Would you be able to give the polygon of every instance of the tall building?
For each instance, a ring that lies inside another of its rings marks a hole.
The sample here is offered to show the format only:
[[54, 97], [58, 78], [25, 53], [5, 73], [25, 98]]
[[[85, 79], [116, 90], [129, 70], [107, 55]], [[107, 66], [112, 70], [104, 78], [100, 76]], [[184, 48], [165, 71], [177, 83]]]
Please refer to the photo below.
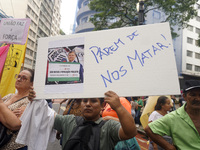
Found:
[[88, 6], [89, 2], [89, 0], [78, 0], [77, 7], [78, 5], [78, 10], [76, 16], [76, 21], [77, 25], [75, 31], [75, 33], [78, 33], [92, 31], [94, 29], [94, 25], [90, 22], [89, 23], [89, 18], [94, 17], [92, 16], [96, 13], [95, 11], [91, 11]]
[[[180, 36], [174, 39], [173, 40], [174, 49], [175, 55], [177, 68], [181, 89], [183, 86], [183, 84], [185, 80], [192, 79], [200, 79], [200, 49], [197, 45], [197, 41], [199, 37], [200, 33], [200, 1], [198, 1], [194, 7], [198, 10], [198, 15], [196, 18], [192, 19], [188, 22], [188, 27], [180, 30], [179, 31], [177, 26], [173, 27], [178, 34]], [[90, 22], [89, 23], [89, 18], [93, 16], [96, 12], [90, 10], [88, 6], [89, 1], [87, 0], [78, 0], [78, 8], [76, 20], [76, 26], [75, 33], [86, 32], [91, 31], [94, 29], [94, 25]], [[154, 10], [149, 12], [145, 18], [145, 24], [150, 24], [159, 23], [165, 20], [167, 16], [162, 12], [158, 10]], [[110, 21], [111, 22], [114, 20]]]
[[[199, 37], [200, 33], [200, 1], [199, 1], [195, 4], [194, 8], [198, 10], [198, 16], [192, 19], [188, 22], [188, 26], [189, 27], [178, 30], [177, 26], [174, 27], [175, 32], [178, 33], [179, 36], [173, 40], [174, 51], [176, 59], [176, 63], [181, 87], [183, 87], [184, 82], [185, 80], [194, 79], [200, 80], [200, 47], [197, 46], [197, 41]], [[166, 15], [162, 12], [157, 10], [153, 11], [147, 15], [146, 20], [146, 24], [158, 23], [166, 19]]]
[[3, 18], [13, 18], [11, 17], [6, 15], [6, 13], [4, 11], [0, 10], [0, 20]]
[[31, 69], [35, 67], [36, 56], [37, 50], [37, 42], [38, 38], [52, 36], [61, 34], [60, 33], [60, 19], [61, 21], [60, 8], [61, 0], [13, 0], [15, 1], [6, 0], [4, 1], [0, 1], [0, 5], [2, 6], [2, 10], [8, 15], [13, 17], [14, 18], [30, 18], [31, 20], [31, 26], [30, 26], [28, 38], [27, 45], [24, 68], [31, 68]]

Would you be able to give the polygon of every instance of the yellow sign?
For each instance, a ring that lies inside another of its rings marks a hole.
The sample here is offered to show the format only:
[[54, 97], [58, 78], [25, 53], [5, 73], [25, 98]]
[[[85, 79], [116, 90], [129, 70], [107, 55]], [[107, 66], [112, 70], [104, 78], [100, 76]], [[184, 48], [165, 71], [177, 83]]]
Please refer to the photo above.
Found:
[[0, 95], [3, 97], [8, 94], [11, 93], [15, 93], [15, 84], [16, 78], [15, 80], [16, 75], [20, 72], [21, 67], [24, 60], [25, 53], [26, 47], [26, 43], [25, 45], [21, 45], [13, 44], [15, 45], [11, 45], [9, 49], [5, 63], [1, 80], [0, 85]]

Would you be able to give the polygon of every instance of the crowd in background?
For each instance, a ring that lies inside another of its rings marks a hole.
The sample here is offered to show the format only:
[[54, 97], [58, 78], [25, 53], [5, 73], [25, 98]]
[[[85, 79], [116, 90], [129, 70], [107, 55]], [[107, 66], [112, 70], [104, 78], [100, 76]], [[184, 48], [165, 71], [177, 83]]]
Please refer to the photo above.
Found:
[[[63, 115], [56, 115], [54, 123], [50, 129], [53, 127], [57, 130], [56, 138], [59, 139], [63, 149], [69, 146], [69, 142], [73, 136], [73, 134], [69, 134], [65, 124], [67, 122], [70, 128], [70, 133], [75, 130], [79, 131], [79, 125], [85, 127], [88, 129], [96, 130], [94, 126], [97, 120], [100, 127], [102, 121], [102, 128], [98, 129], [102, 132], [93, 138], [100, 141], [99, 147], [109, 149], [112, 147], [117, 150], [124, 149], [131, 149], [140, 150], [138, 143], [134, 136], [136, 135], [137, 131], [136, 127], [141, 125], [140, 119], [143, 109], [148, 103], [148, 96], [138, 97], [119, 97], [114, 91], [109, 91], [105, 93], [105, 98], [72, 99], [64, 99], [61, 103], [66, 101], [66, 108]], [[182, 95], [176, 95], [178, 96], [171, 95], [170, 97], [160, 96], [157, 100], [154, 111], [150, 115], [148, 120], [149, 124], [145, 129], [145, 131], [150, 138], [149, 150], [157, 149], [161, 150], [164, 148], [179, 149], [192, 146], [194, 149], [199, 146], [200, 147], [199, 143], [197, 142], [200, 130], [199, 115], [200, 110], [199, 106], [200, 102], [200, 81], [188, 81]], [[15, 141], [21, 126], [23, 119], [20, 119], [23, 113], [28, 112], [26, 108], [27, 106], [30, 108], [36, 94], [33, 89], [33, 84], [34, 72], [31, 70], [23, 70], [16, 77], [16, 82], [15, 86], [17, 90], [17, 93], [8, 95], [2, 98], [0, 96], [0, 128], [5, 127], [11, 136], [9, 140], [4, 143], [0, 143], [0, 150], [10, 150], [14, 149], [21, 150], [27, 150], [28, 148], [26, 144], [19, 144]], [[192, 128], [196, 130], [191, 133], [196, 136], [190, 137], [194, 141], [190, 141], [192, 145], [187, 141], [187, 145], [184, 144], [185, 140], [181, 138], [182, 133], [178, 133], [179, 137], [174, 140], [174, 134], [170, 131], [176, 132], [173, 128], [174, 123], [178, 123], [183, 130], [188, 131], [186, 130], [192, 131], [188, 124], [189, 121], [190, 127], [193, 122]], [[55, 100], [46, 99], [46, 103], [50, 108], [46, 110], [52, 112], [52, 104]], [[72, 115], [81, 117], [83, 121], [80, 125], [76, 118]], [[85, 121], [93, 122], [88, 128]], [[107, 140], [102, 140], [99, 136], [102, 134]], [[95, 147], [94, 141], [88, 140], [88, 143], [92, 142], [94, 147]], [[88, 134], [85, 129], [84, 135]], [[43, 107], [39, 106], [37, 107], [40, 109]], [[180, 121], [176, 122], [174, 118]], [[77, 123], [77, 127], [75, 126], [75, 122]], [[107, 137], [108, 133], [111, 136]], [[176, 108], [181, 107], [180, 110]], [[179, 118], [185, 118], [182, 120]], [[109, 145], [106, 144], [108, 141]], [[175, 121], [171, 122], [171, 120]]]

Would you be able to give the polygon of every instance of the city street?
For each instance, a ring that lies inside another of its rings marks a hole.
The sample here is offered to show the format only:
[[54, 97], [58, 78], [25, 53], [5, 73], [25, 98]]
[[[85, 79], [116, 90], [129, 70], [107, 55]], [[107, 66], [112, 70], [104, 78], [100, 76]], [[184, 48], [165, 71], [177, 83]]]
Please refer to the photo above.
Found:
[[142, 150], [148, 150], [148, 146], [147, 143], [148, 139], [145, 135], [138, 132], [138, 133], [135, 138], [136, 138], [137, 141], [141, 149]]

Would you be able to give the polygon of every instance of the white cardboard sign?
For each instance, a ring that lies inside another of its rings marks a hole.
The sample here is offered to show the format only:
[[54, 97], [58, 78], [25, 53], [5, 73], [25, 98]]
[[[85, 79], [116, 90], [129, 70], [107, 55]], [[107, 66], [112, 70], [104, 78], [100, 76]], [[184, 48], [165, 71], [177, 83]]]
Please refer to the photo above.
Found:
[[[162, 24], [157, 24], [120, 28], [108, 30], [84, 33], [67, 36], [62, 36], [43, 38], [39, 39], [37, 54], [36, 69], [34, 87], [37, 94], [37, 98], [80, 98], [103, 97], [105, 92], [109, 90], [115, 91], [120, 96], [139, 96], [162, 95], [173, 95], [180, 94], [180, 90], [172, 40], [169, 25], [168, 23], [160, 23]], [[68, 61], [67, 54], [75, 49], [82, 50], [83, 61], [79, 64], [83, 67], [83, 80], [79, 82], [52, 82], [48, 82], [48, 77], [47, 73], [49, 61], [51, 61], [56, 58], [56, 61], [64, 62]]]
[[27, 37], [28, 33], [28, 31], [31, 21], [32, 20], [28, 18], [24, 19], [5, 18], [2, 18], [0, 26], [0, 43], [18, 44], [24, 45], [26, 42]]

